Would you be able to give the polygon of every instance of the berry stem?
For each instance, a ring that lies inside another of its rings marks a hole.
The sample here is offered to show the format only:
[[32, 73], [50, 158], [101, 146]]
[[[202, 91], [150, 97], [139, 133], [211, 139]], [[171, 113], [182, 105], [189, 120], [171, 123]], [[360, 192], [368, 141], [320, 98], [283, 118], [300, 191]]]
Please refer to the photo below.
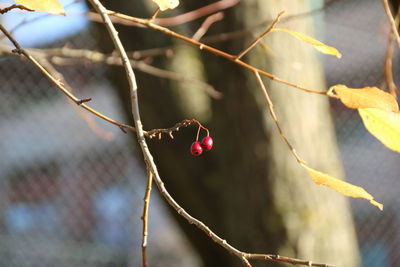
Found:
[[201, 130], [201, 125], [199, 125], [196, 138], [196, 142], [198, 142], [199, 138], [200, 128]]
[[199, 127], [198, 130], [197, 134], [196, 141], [198, 141], [200, 129], [201, 128], [207, 132], [207, 136], [209, 136], [209, 130], [205, 127], [197, 120], [192, 120], [197, 123]]

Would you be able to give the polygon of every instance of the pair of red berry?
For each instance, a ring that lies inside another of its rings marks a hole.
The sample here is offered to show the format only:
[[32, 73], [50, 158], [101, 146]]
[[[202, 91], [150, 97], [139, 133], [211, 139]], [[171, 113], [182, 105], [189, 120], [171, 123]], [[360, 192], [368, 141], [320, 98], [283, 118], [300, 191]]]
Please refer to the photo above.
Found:
[[[198, 121], [196, 120], [192, 120], [198, 124], [198, 130], [197, 132], [196, 141], [192, 143], [191, 148], [190, 146], [190, 151], [192, 155], [197, 156], [201, 155], [203, 152], [204, 151], [208, 151], [212, 149], [213, 145], [213, 140], [209, 135], [209, 130], [205, 127]], [[201, 128], [207, 132], [207, 136], [202, 139], [201, 143], [198, 141]]]
[[197, 156], [201, 155], [203, 153], [203, 149], [204, 151], [208, 151], [212, 149], [213, 145], [213, 139], [209, 136], [207, 136], [202, 139], [201, 143], [197, 141], [193, 142], [191, 146], [190, 151], [192, 155]]

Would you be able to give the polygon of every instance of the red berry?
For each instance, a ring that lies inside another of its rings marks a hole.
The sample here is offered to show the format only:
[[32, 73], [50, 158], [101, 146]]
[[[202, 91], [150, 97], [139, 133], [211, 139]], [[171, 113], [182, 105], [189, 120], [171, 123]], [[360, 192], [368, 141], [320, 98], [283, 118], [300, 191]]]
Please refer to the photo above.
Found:
[[192, 143], [190, 151], [192, 155], [197, 156], [201, 155], [203, 151], [203, 149], [201, 145], [198, 141]]
[[213, 139], [209, 136], [205, 136], [207, 137], [204, 137], [201, 143], [201, 147], [205, 150], [208, 151], [212, 149], [213, 145]]

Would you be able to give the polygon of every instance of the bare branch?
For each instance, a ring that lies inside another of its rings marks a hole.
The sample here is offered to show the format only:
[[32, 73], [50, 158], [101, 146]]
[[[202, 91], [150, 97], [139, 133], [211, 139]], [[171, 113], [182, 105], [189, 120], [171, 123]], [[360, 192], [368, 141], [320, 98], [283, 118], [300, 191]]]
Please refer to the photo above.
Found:
[[388, 18], [391, 25], [392, 31], [394, 33], [399, 49], [400, 47], [400, 37], [397, 26], [389, 6], [388, 0], [382, 0], [384, 7], [386, 13]]
[[328, 96], [326, 92], [309, 89], [301, 86], [282, 79], [272, 74], [257, 68], [240, 60], [236, 60], [236, 56], [229, 54], [218, 49], [210, 46], [177, 33], [166, 28], [155, 24], [148, 20], [134, 17], [123, 14], [116, 12], [107, 10], [107, 13], [112, 16], [128, 21], [145, 26], [149, 28], [163, 33], [170, 36], [184, 41], [190, 44], [197, 46], [201, 50], [206, 50], [214, 54], [225, 58], [241, 66], [254, 72], [256, 71], [260, 74], [270, 79], [310, 93], [318, 94]]
[[164, 56], [168, 58], [169, 57], [173, 56], [173, 51], [171, 47], [162, 47], [160, 48], [154, 48], [136, 51], [128, 52], [127, 51], [128, 55], [131, 55], [132, 59], [137, 60], [138, 60], [149, 57], [160, 56]]
[[393, 32], [390, 32], [389, 34], [387, 47], [385, 61], [385, 71], [386, 83], [388, 87], [390, 93], [397, 99], [397, 93], [396, 95], [397, 87], [394, 81], [393, 74], [392, 66], [393, 50], [393, 46], [394, 36]]
[[[135, 22], [126, 20], [116, 17], [112, 17], [109, 19], [111, 19], [113, 23], [122, 25], [127, 26], [132, 26], [141, 28], [145, 28], [145, 26]], [[100, 15], [94, 12], [88, 11], [90, 12], [86, 12], [86, 17], [90, 20], [96, 22], [102, 23], [102, 19]]]
[[0, 9], [0, 14], [3, 14], [8, 12], [12, 10], [13, 9], [19, 9], [29, 11], [33, 11], [33, 10], [26, 7], [22, 5], [16, 4], [14, 4], [10, 6], [2, 9]]
[[300, 260], [298, 259], [288, 257], [284, 257], [279, 255], [267, 254], [247, 254], [246, 257], [248, 259], [267, 260], [275, 261], [280, 262], [287, 263], [295, 265], [314, 266], [315, 267], [333, 267], [333, 266], [325, 264], [318, 263], [314, 263], [311, 261]]
[[210, 4], [189, 12], [174, 17], [166, 18], [159, 18], [154, 20], [153, 22], [158, 25], [163, 26], [174, 26], [186, 23], [208, 15], [221, 10], [227, 9], [236, 5], [241, 1], [239, 0], [221, 0], [214, 3]]
[[145, 194], [144, 198], [144, 202], [142, 219], [143, 223], [142, 240], [142, 265], [143, 267], [147, 267], [147, 246], [148, 240], [148, 213], [150, 204], [150, 200], [151, 192], [152, 188], [153, 174], [151, 171], [147, 170], [147, 182]]
[[[117, 126], [126, 134], [126, 130], [135, 131], [135, 128], [129, 125], [121, 123], [109, 118], [97, 111], [84, 104], [86, 102], [91, 101], [88, 99], [80, 99], [72, 94], [72, 88], [66, 83], [62, 77], [62, 75], [49, 65], [45, 68], [36, 60], [30, 55], [31, 53], [43, 59], [43, 57], [58, 55], [63, 53], [71, 57], [91, 60], [95, 62], [105, 60], [106, 55], [100, 53], [95, 51], [85, 50], [80, 50], [67, 48], [55, 49], [22, 49], [13, 37], [7, 31], [6, 37], [7, 35], [14, 44], [15, 41], [16, 48], [15, 52], [20, 51], [25, 52], [29, 60], [33, 59], [33, 62], [42, 72], [51, 81], [66, 95], [79, 106], [81, 106], [93, 114]], [[199, 82], [198, 80], [193, 80], [178, 73], [161, 70], [141, 62], [140, 61], [139, 68], [141, 71], [153, 74], [157, 70], [160, 77], [162, 77], [184, 81]], [[197, 120], [191, 119], [193, 120], [185, 120], [174, 125], [173, 127], [161, 129], [155, 129], [147, 131], [144, 131], [145, 136], [151, 139], [164, 133], [173, 138], [172, 133], [182, 127], [185, 127], [193, 123], [197, 123]], [[211, 87], [206, 90], [216, 98], [222, 97], [221, 93]], [[3, 51], [8, 52], [4, 46], [0, 46], [0, 50]], [[111, 55], [108, 60], [116, 62], [116, 57], [110, 59]], [[93, 131], [93, 124], [88, 122], [89, 126]], [[118, 57], [118, 65], [122, 64], [120, 59]], [[3, 31], [4, 27], [0, 24], [0, 30]], [[14, 54], [13, 52], [9, 52], [10, 54]], [[49, 55], [46, 56], [47, 52]]]
[[151, 139], [160, 136], [160, 134], [168, 134], [172, 140], [173, 136], [173, 132], [179, 131], [181, 127], [186, 127], [194, 123], [200, 124], [199, 123], [197, 120], [193, 119], [190, 120], [186, 119], [174, 125], [174, 126], [170, 128], [158, 129], [154, 129], [146, 132], [146, 136], [150, 138]]
[[[63, 47], [64, 48], [40, 49], [26, 49], [27, 52], [38, 58], [48, 58], [53, 63], [59, 65], [65, 65], [89, 63], [104, 63], [110, 65], [122, 66], [121, 58], [113, 54], [106, 54], [96, 51], [81, 49], [74, 49]], [[221, 99], [224, 95], [213, 87], [213, 86], [203, 81], [180, 73], [162, 69], [153, 66], [146, 63], [142, 60], [138, 61], [133, 59], [130, 59], [133, 68], [145, 73], [158, 77], [183, 82], [188, 82], [197, 84], [211, 97], [215, 99]], [[141, 51], [129, 52], [133, 56], [140, 57], [146, 54], [152, 54], [162, 52], [153, 50], [154, 51], [144, 51], [144, 54], [141, 54]], [[9, 51], [10, 49], [6, 46], [0, 45], [0, 51]]]
[[189, 82], [193, 84], [199, 84], [203, 90], [211, 97], [215, 99], [221, 99], [224, 94], [218, 91], [211, 85], [203, 81], [180, 73], [162, 69], [153, 66], [145, 63], [143, 61], [139, 61], [134, 67], [136, 69], [154, 76], [167, 79], [174, 80], [182, 82]]
[[[246, 29], [239, 30], [217, 34], [210, 36], [205, 37], [203, 40], [206, 43], [213, 43], [225, 41], [232, 39], [242, 38], [246, 35], [251, 34], [257, 28], [264, 27], [269, 24], [273, 22], [273, 20], [267, 20]], [[329, 0], [324, 3], [322, 7], [308, 11], [296, 14], [286, 16], [280, 20], [282, 22], [286, 22], [290, 21], [304, 17], [313, 15], [318, 13], [328, 8], [332, 5], [339, 0]]]
[[152, 15], [151, 19], [152, 21], [156, 19], [156, 18], [160, 12], [161, 11], [160, 8], [157, 8], [157, 9], [153, 15]]
[[257, 71], [254, 72], [254, 73], [257, 79], [258, 83], [268, 105], [269, 111], [274, 122], [275, 123], [281, 137], [282, 137], [292, 153], [296, 159], [298, 163], [303, 164], [301, 163], [305, 163], [305, 161], [300, 158], [295, 149], [290, 142], [284, 133], [281, 127], [274, 110], [272, 101], [271, 100], [263, 82], [262, 79]]
[[273, 29], [279, 21], [281, 17], [285, 12], [286, 11], [281, 11], [277, 16], [268, 29], [263, 33], [258, 36], [250, 45], [237, 55], [236, 59], [234, 60], [238, 60], [240, 59], [246, 54], [255, 46], [260, 42], [263, 37], [264, 37], [273, 30]]
[[217, 13], [216, 13], [207, 17], [206, 19], [192, 37], [192, 39], [197, 40], [197, 41], [201, 39], [208, 30], [212, 24], [221, 20], [225, 17], [224, 16], [223, 12], [219, 12]]
[[[160, 18], [153, 22], [158, 25], [163, 26], [172, 26], [180, 24], [191, 21], [217, 11], [232, 7], [228, 5], [224, 5], [218, 6], [225, 1], [220, 1], [215, 3], [217, 8], [211, 10], [200, 14], [199, 11], [202, 9], [195, 10], [175, 17], [169, 18]], [[231, 39], [241, 38], [246, 35], [251, 33], [256, 28], [264, 27], [274, 20], [268, 20], [262, 22], [247, 29], [240, 30], [224, 33], [217, 34], [212, 36], [207, 36], [202, 40], [206, 43], [213, 43], [225, 41]], [[324, 3], [322, 7], [318, 8], [308, 11], [300, 13], [287, 16], [280, 21], [285, 22], [316, 14], [323, 11], [331, 6], [336, 2], [341, 0], [329, 0]], [[143, 25], [116, 17], [110, 17], [113, 23], [119, 24], [127, 26], [144, 27]], [[96, 22], [100, 22], [102, 21], [100, 17], [97, 13], [91, 12], [87, 12], [86, 15], [89, 19]], [[186, 18], [180, 17], [184, 15], [189, 17], [193, 17], [186, 21]], [[198, 16], [192, 16], [190, 12], [198, 13]], [[235, 5], [240, 1], [235, 0], [231, 2]], [[225, 3], [229, 3], [232, 1], [229, 0]]]

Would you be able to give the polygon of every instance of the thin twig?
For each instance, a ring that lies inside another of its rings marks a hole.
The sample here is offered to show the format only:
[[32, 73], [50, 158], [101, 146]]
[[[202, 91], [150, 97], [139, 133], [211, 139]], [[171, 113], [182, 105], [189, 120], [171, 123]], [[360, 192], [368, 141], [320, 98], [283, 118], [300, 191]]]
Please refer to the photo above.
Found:
[[[123, 66], [119, 56], [112, 54], [106, 54], [96, 51], [81, 49], [73, 49], [64, 47], [62, 48], [40, 49], [25, 49], [30, 54], [38, 58], [48, 58], [53, 63], [59, 65], [68, 65], [80, 63], [104, 63], [110, 65]], [[138, 61], [139, 60], [130, 59], [133, 68], [145, 73], [158, 77], [183, 82], [189, 82], [193, 84], [198, 84], [202, 90], [203, 90], [211, 97], [215, 99], [221, 99], [224, 95], [213, 87], [213, 86], [201, 80], [177, 72], [161, 69], [146, 63], [142, 60]], [[0, 51], [9, 51], [8, 47], [0, 45]], [[137, 51], [128, 53], [133, 57], [135, 53], [140, 51]]]
[[192, 37], [192, 39], [199, 41], [206, 33], [212, 24], [221, 20], [225, 17], [224, 16], [223, 12], [219, 12], [212, 15], [208, 16], [199, 28]]
[[388, 18], [391, 25], [392, 31], [394, 34], [395, 35], [398, 46], [400, 49], [400, 37], [397, 26], [389, 6], [388, 0], [382, 0], [384, 7], [386, 13]]
[[83, 108], [95, 115], [108, 122], [128, 130], [135, 131], [135, 128], [129, 125], [121, 123], [110, 118], [101, 113], [85, 104], [80, 103], [81, 99], [78, 98], [73, 94], [69, 91], [65, 87], [62, 83], [51, 75], [40, 63], [25, 50], [19, 45], [19, 44], [4, 27], [0, 23], [0, 29], [5, 35], [13, 44], [17, 48], [12, 52], [23, 55], [32, 63], [60, 90], [70, 99]]
[[256, 77], [262, 92], [268, 105], [269, 111], [272, 118], [274, 122], [275, 123], [281, 137], [282, 137], [292, 153], [296, 159], [298, 163], [302, 164], [306, 162], [300, 158], [295, 149], [286, 136], [283, 131], [278, 120], [274, 110], [272, 101], [271, 100], [263, 82], [262, 79], [257, 71], [254, 72], [254, 73]]
[[[223, 0], [212, 4], [217, 4], [210, 9], [208, 8], [207, 12], [200, 11], [202, 8], [191, 11], [184, 14], [169, 18], [160, 18], [152, 22], [163, 27], [177, 25], [191, 21], [207, 15], [220, 10], [226, 9], [238, 3], [238, 0], [227, 0], [222, 6]], [[247, 34], [251, 34], [256, 28], [264, 27], [273, 21], [271, 20], [267, 20], [246, 29], [223, 33], [218, 34], [211, 36], [204, 37], [203, 40], [204, 43], [213, 43], [220, 42], [232, 39], [241, 38]], [[329, 0], [324, 3], [322, 7], [318, 8], [308, 11], [300, 13], [287, 16], [280, 21], [285, 22], [308, 16], [314, 15], [328, 8], [341, 0]], [[110, 18], [114, 24], [119, 24], [127, 26], [144, 27], [146, 26], [134, 22], [122, 19], [115, 17]], [[101, 17], [96, 13], [92, 12], [88, 12], [84, 14], [91, 20], [95, 22], [102, 22]], [[180, 17], [184, 15], [186, 18]], [[230, 5], [225, 5], [227, 2]]]
[[[251, 265], [248, 260], [252, 254], [245, 253], [237, 249], [228, 243], [228, 242], [217, 235], [207, 226], [199, 220], [193, 217], [182, 208], [167, 191], [159, 174], [152, 155], [149, 149], [146, 141], [140, 116], [137, 91], [138, 89], [134, 73], [131, 65], [124, 48], [112, 23], [108, 15], [109, 12], [104, 7], [98, 0], [89, 0], [95, 8], [100, 14], [109, 33], [114, 45], [119, 52], [126, 71], [131, 97], [132, 113], [137, 131], [136, 132], [138, 141], [148, 170], [152, 172], [154, 176], [154, 180], [161, 194], [171, 206], [175, 209], [177, 213], [183, 217], [191, 224], [193, 224], [201, 230], [215, 242], [223, 247], [230, 253], [241, 259], [245, 266], [250, 267]], [[298, 264], [302, 264], [306, 263], [306, 266], [322, 266], [306, 261], [297, 260]], [[280, 256], [275, 256], [275, 258], [265, 258], [264, 260], [280, 261]], [[326, 267], [329, 265], [321, 265]]]
[[157, 8], [157, 9], [153, 15], [152, 15], [151, 19], [152, 21], [155, 20], [158, 15], [161, 11], [160, 8]]
[[179, 131], [181, 127], [186, 127], [194, 123], [197, 123], [197, 120], [194, 119], [190, 120], [186, 119], [174, 125], [174, 126], [170, 128], [160, 129], [154, 129], [146, 132], [146, 136], [150, 138], [151, 139], [161, 135], [159, 134], [168, 134], [172, 139], [173, 137], [173, 132]]
[[77, 103], [77, 105], [82, 105], [84, 103], [89, 102], [93, 99], [89, 98], [84, 98], [86, 99], [80, 99]]
[[[114, 24], [118, 24], [126, 26], [131, 26], [141, 28], [145, 28], [145, 26], [134, 22], [115, 17], [112, 17], [111, 19]], [[101, 17], [98, 13], [90, 11], [89, 11], [84, 14], [89, 20], [90, 20], [94, 22], [102, 23], [102, 21], [103, 21]]]
[[0, 9], [0, 14], [3, 14], [8, 12], [12, 10], [13, 9], [19, 9], [29, 11], [33, 11], [33, 10], [26, 7], [22, 5], [16, 4], [14, 4], [12, 5], [2, 9]]
[[306, 92], [328, 96], [326, 92], [306, 88], [301, 86], [282, 79], [272, 74], [257, 68], [240, 60], [236, 60], [236, 56], [227, 53], [216, 48], [210, 46], [203, 43], [177, 33], [164, 27], [157, 25], [146, 19], [137, 18], [116, 12], [107, 10], [107, 13], [111, 16], [113, 16], [124, 20], [133, 22], [137, 24], [143, 25], [149, 28], [163, 33], [170, 36], [184, 41], [190, 44], [197, 46], [201, 50], [206, 50], [214, 54], [225, 58], [241, 66], [254, 72], [256, 71], [260, 74], [270, 79], [280, 83], [285, 84], [298, 89], [302, 90]]
[[160, 48], [153, 48], [128, 52], [127, 51], [128, 55], [131, 55], [132, 59], [137, 60], [138, 60], [149, 57], [162, 56], [169, 57], [173, 56], [173, 49], [170, 47], [162, 47]]
[[227, 9], [236, 5], [241, 1], [239, 0], [221, 0], [199, 8], [173, 17], [165, 18], [159, 18], [154, 20], [153, 22], [158, 25], [166, 27], [167, 26], [174, 26], [183, 24], [211, 14], [219, 11]]
[[223, 93], [217, 90], [211, 85], [199, 79], [194, 78], [190, 76], [177, 72], [161, 69], [145, 63], [143, 61], [139, 61], [134, 68], [136, 69], [154, 76], [167, 79], [183, 82], [190, 82], [191, 84], [195, 84], [199, 85], [201, 89], [202, 89], [211, 97], [215, 99], [219, 99], [223, 98]]
[[389, 33], [385, 61], [385, 71], [386, 83], [388, 87], [390, 94], [392, 94], [397, 100], [397, 93], [396, 95], [397, 88], [393, 78], [392, 62], [393, 54], [393, 47], [394, 35], [392, 31]]
[[[252, 34], [255, 29], [259, 28], [264, 27], [272, 22], [274, 20], [267, 20], [245, 29], [228, 32], [217, 34], [210, 36], [204, 37], [203, 41], [206, 43], [213, 43], [225, 41], [233, 39], [242, 38], [246, 35]], [[282, 23], [308, 16], [311, 16], [325, 10], [339, 0], [329, 0], [324, 3], [322, 7], [308, 11], [296, 14], [288, 15], [281, 19]]]
[[246, 54], [255, 46], [257, 45], [257, 43], [261, 41], [263, 37], [264, 37], [273, 30], [273, 29], [279, 21], [281, 17], [285, 12], [286, 11], [281, 11], [277, 16], [268, 29], [257, 37], [251, 44], [241, 52], [238, 54], [235, 60], [239, 60], [240, 59]]
[[[99, 52], [88, 50], [80, 50], [67, 48], [55, 49], [22, 49], [21, 47], [11, 35], [7, 31], [7, 35], [4, 31], [4, 27], [0, 24], [1, 31], [13, 42], [18, 51], [23, 51], [29, 56], [26, 56], [29, 60], [34, 59], [33, 63], [41, 70], [43, 74], [60, 89], [66, 95], [79, 106], [81, 106], [96, 116], [115, 125], [119, 126], [122, 131], [126, 133], [125, 130], [135, 131], [135, 128], [129, 125], [121, 123], [109, 118], [97, 111], [84, 104], [84, 102], [88, 102], [88, 99], [80, 99], [72, 94], [72, 89], [65, 81], [59, 82], [60, 78], [54, 78], [61, 75], [61, 74], [50, 68], [49, 64], [46, 69], [30, 55], [32, 54], [41, 57], [45, 57], [48, 52], [51, 55], [65, 54], [67, 56], [91, 60], [95, 62], [99, 60], [108, 60], [102, 58], [107, 56]], [[146, 64], [143, 62], [143, 66], [139, 68], [141, 71], [156, 75], [155, 71], [158, 71], [157, 76], [177, 80], [189, 81], [197, 83], [202, 82], [184, 76], [174, 72], [171, 72], [155, 68], [152, 70], [150, 65], [145, 69]], [[144, 131], [145, 136], [151, 139], [164, 133], [168, 134], [172, 139], [173, 137], [172, 133], [175, 131], [179, 131], [179, 128], [185, 127], [197, 121], [193, 119], [191, 120], [185, 120], [176, 124], [171, 128], [153, 129], [148, 131]], [[209, 94], [217, 98], [222, 97], [222, 94], [211, 87], [207, 89]], [[7, 52], [4, 46], [0, 46], [0, 50]], [[117, 61], [114, 57], [109, 61]], [[122, 64], [120, 59], [118, 57], [118, 61], [120, 65]], [[11, 55], [16, 53], [10, 52]], [[89, 125], [93, 125], [90, 122]]]
[[148, 228], [148, 215], [150, 203], [150, 198], [151, 194], [153, 177], [153, 173], [152, 172], [148, 170], [147, 173], [147, 182], [145, 194], [144, 198], [144, 202], [142, 219], [143, 223], [142, 240], [142, 265], [143, 267], [147, 267], [147, 258]]
[[248, 259], [267, 260], [275, 261], [280, 262], [296, 265], [314, 266], [317, 267], [333, 267], [330, 265], [318, 263], [314, 263], [311, 261], [306, 261], [293, 258], [270, 254], [250, 254], [246, 255], [247, 260]]

